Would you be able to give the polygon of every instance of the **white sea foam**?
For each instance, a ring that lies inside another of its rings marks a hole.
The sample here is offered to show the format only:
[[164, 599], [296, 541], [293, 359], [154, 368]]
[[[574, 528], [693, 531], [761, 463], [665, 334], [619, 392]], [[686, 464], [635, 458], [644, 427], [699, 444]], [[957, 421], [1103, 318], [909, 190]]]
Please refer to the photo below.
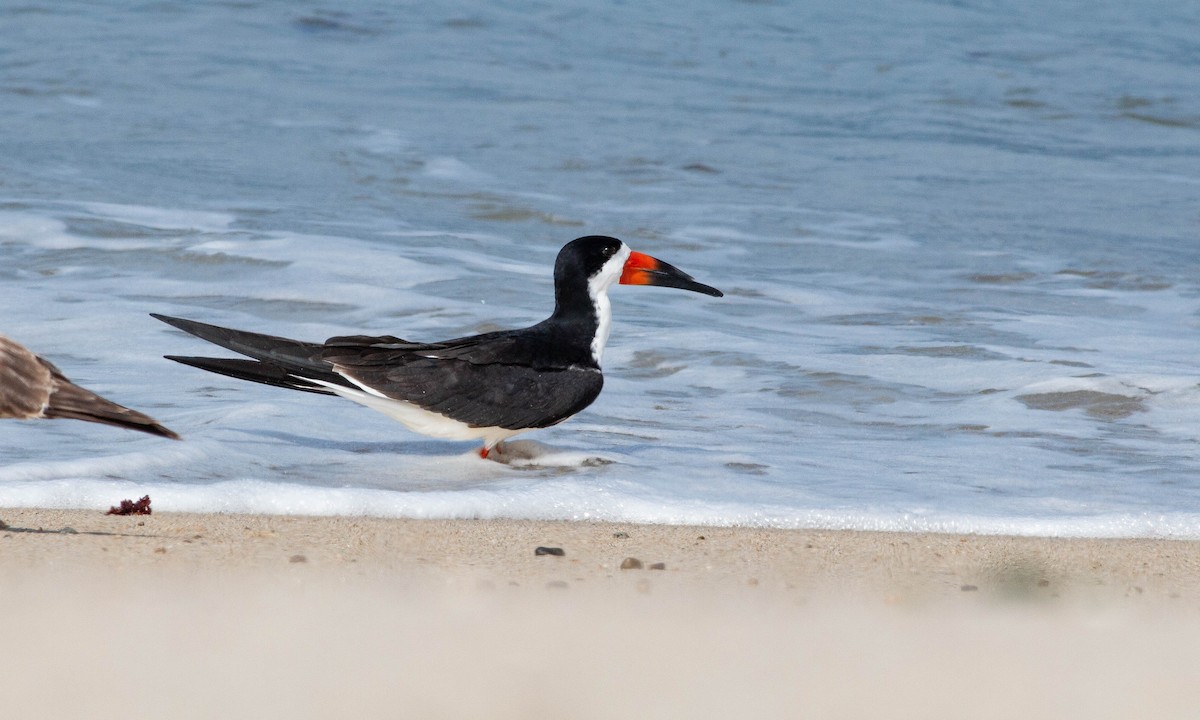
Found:
[[449, 157], [434, 157], [425, 162], [425, 171], [428, 175], [439, 179], [450, 180], [473, 184], [487, 181], [491, 179], [489, 175], [472, 167], [463, 161]]
[[1061, 514], [1054, 517], [988, 516], [917, 510], [901, 513], [844, 508], [801, 508], [757, 502], [733, 503], [674, 499], [623, 493], [620, 488], [578, 482], [549, 480], [535, 484], [501, 484], [487, 488], [402, 492], [372, 488], [316, 487], [277, 480], [218, 481], [201, 485], [65, 477], [57, 480], [5, 481], [2, 498], [4, 506], [94, 508], [99, 512], [124, 500], [150, 495], [153, 507], [181, 512], [203, 512], [365, 516], [428, 519], [491, 519], [496, 518], [559, 519], [722, 526], [843, 529], [886, 531], [1077, 537], [1164, 537], [1200, 540], [1200, 514], [1139, 512], [1131, 513]]
[[193, 210], [167, 209], [145, 206], [95, 202], [81, 203], [83, 208], [101, 217], [124, 223], [151, 228], [217, 232], [227, 230], [234, 220], [234, 216], [229, 213]]
[[47, 249], [67, 249], [85, 246], [86, 240], [66, 232], [66, 223], [46, 216], [23, 212], [0, 212], [0, 240], [8, 244], [26, 244]]

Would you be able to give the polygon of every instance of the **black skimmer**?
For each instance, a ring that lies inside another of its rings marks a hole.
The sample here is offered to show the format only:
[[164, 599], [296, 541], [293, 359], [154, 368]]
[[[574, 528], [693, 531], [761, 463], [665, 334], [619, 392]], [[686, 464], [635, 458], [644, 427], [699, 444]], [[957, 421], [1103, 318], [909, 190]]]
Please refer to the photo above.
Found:
[[391, 416], [415, 432], [444, 439], [484, 441], [480, 454], [484, 459], [502, 441], [522, 432], [555, 425], [577, 414], [594, 401], [602, 389], [601, 357], [611, 327], [611, 310], [607, 292], [612, 283], [673, 287], [721, 297], [721, 291], [703, 284], [669, 264], [633, 250], [616, 238], [592, 235], [571, 241], [560, 250], [554, 268], [555, 308], [549, 318], [528, 328], [487, 333], [433, 343], [418, 343], [391, 336], [341, 336], [317, 344], [238, 330], [155, 314], [155, 318], [191, 334], [252, 359], [166, 356], [171, 360], [235, 378], [304, 391], [344, 397]]
[[57, 367], [14, 341], [0, 335], [0, 418], [25, 419], [44, 419], [67, 418], [107, 424], [141, 431], [179, 440], [178, 435], [150, 417], [107, 400], [67, 379]]

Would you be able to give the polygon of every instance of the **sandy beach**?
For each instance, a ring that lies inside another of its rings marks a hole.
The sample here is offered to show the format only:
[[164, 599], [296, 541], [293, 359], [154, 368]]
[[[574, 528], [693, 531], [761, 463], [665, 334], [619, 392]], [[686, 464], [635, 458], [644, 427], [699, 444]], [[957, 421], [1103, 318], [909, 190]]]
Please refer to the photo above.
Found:
[[[101, 510], [0, 509], [0, 626], [6, 649], [0, 662], [0, 693], [6, 714], [16, 717], [340, 717], [503, 718], [730, 717], [1063, 718], [1191, 717], [1200, 703], [1200, 543], [1163, 540], [1095, 540], [637, 525], [588, 522], [460, 521], [155, 513], [149, 516], [105, 516]], [[537, 554], [537, 548], [559, 548], [563, 554]]]

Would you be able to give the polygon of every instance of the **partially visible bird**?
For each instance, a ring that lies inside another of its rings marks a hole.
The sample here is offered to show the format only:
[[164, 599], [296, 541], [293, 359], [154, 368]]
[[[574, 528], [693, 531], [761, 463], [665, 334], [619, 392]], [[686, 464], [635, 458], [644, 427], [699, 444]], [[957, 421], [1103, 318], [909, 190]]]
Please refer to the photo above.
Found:
[[54, 365], [11, 339], [0, 334], [0, 418], [29, 419], [46, 419], [67, 418], [107, 424], [141, 431], [173, 439], [179, 439], [178, 435], [148, 416], [117, 404], [73, 383]]
[[594, 401], [602, 389], [601, 357], [611, 326], [611, 306], [606, 292], [613, 283], [674, 287], [720, 297], [722, 293], [666, 263], [633, 250], [616, 238], [590, 235], [567, 243], [558, 254], [554, 269], [555, 309], [548, 319], [525, 329], [492, 332], [433, 343], [412, 342], [393, 336], [340, 336], [319, 344], [237, 330], [156, 314], [152, 316], [184, 331], [253, 359], [166, 356], [174, 361], [240, 379], [314, 393], [341, 396], [387, 414], [418, 433], [446, 439], [482, 439], [484, 459], [502, 441], [524, 431], [552, 426], [580, 412]]

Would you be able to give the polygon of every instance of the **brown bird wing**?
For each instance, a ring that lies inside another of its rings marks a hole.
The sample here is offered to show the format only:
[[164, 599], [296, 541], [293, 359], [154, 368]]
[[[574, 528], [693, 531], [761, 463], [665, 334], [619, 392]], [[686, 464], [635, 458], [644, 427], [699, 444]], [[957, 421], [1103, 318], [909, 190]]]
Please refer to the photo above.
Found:
[[0, 418], [30, 419], [41, 417], [53, 389], [52, 372], [53, 367], [16, 342], [0, 335]]
[[0, 336], [0, 417], [24, 419], [47, 418], [75, 419], [112, 425], [154, 434], [173, 439], [179, 439], [178, 435], [146, 415], [112, 402], [72, 382], [54, 365], [11, 340]]

